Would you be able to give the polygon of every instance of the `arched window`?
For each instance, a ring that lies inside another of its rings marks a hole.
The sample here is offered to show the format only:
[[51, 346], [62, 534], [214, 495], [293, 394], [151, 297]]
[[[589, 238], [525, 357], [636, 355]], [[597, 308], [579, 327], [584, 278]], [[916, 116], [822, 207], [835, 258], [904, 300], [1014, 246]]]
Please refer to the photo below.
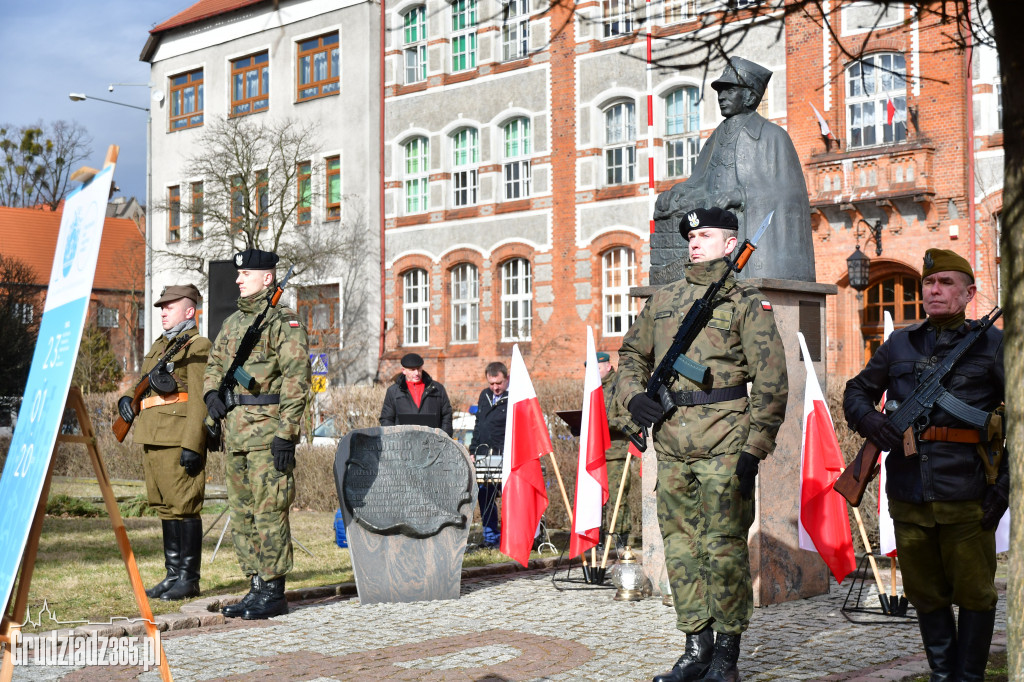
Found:
[[477, 59], [477, 0], [454, 0], [451, 4], [451, 41], [452, 73], [468, 70], [476, 67]]
[[906, 64], [904, 54], [872, 54], [853, 62], [846, 70], [848, 131], [848, 147], [853, 148], [898, 143], [906, 140]]
[[424, 5], [419, 5], [406, 12], [403, 18], [403, 48], [405, 83], [409, 84], [421, 82], [426, 79], [426, 49], [427, 45], [426, 26], [426, 14]]
[[606, 251], [602, 257], [603, 332], [605, 336], [623, 336], [636, 319], [635, 306], [629, 294], [630, 288], [636, 284], [636, 272], [634, 252], [627, 247], [618, 247]]
[[530, 262], [524, 258], [513, 258], [502, 263], [500, 271], [501, 283], [502, 341], [522, 341], [531, 339], [532, 321], [532, 286]]
[[429, 343], [429, 280], [426, 270], [420, 269], [413, 269], [403, 274], [403, 345], [425, 345]]
[[407, 142], [404, 146], [404, 156], [405, 160], [404, 175], [405, 204], [407, 215], [427, 211], [428, 189], [428, 141], [426, 137], [417, 137]]
[[699, 152], [700, 140], [699, 90], [695, 87], [687, 86], [672, 91], [666, 98], [665, 138], [667, 171], [667, 177], [688, 177], [691, 173]]
[[477, 129], [465, 128], [455, 133], [452, 137], [453, 165], [452, 179], [453, 183], [453, 206], [459, 207], [477, 204], [479, 151], [478, 134]]
[[467, 263], [456, 265], [451, 271], [452, 342], [475, 342], [478, 337], [479, 299], [478, 272], [474, 265]]
[[635, 141], [636, 131], [634, 104], [628, 101], [614, 104], [605, 111], [605, 146], [606, 180], [608, 185], [622, 184], [633, 182], [635, 177], [636, 151]]
[[862, 330], [865, 341], [865, 363], [883, 342], [884, 323], [884, 312], [888, 312], [893, 319], [894, 327], [899, 328], [921, 321], [926, 318], [921, 295], [920, 278], [917, 274], [909, 275], [900, 274], [883, 279], [870, 286], [864, 293], [864, 304]]
[[504, 194], [505, 200], [514, 200], [528, 197], [530, 193], [531, 177], [531, 168], [529, 156], [531, 152], [530, 121], [526, 118], [516, 118], [506, 124], [503, 128], [503, 160]]

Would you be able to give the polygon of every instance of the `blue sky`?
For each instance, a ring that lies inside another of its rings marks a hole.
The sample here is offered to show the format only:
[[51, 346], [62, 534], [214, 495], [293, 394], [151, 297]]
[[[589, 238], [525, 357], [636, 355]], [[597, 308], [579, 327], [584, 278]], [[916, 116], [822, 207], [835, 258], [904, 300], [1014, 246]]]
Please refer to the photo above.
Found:
[[119, 144], [120, 152], [115, 178], [124, 195], [146, 200], [146, 112], [96, 101], [72, 102], [67, 94], [75, 92], [145, 107], [149, 105], [149, 88], [116, 86], [114, 92], [108, 92], [109, 83], [148, 83], [149, 65], [138, 60], [151, 27], [194, 3], [194, 0], [43, 0], [35, 3], [25, 0], [0, 0], [0, 83], [0, 123], [18, 125], [62, 119], [77, 121], [93, 136], [92, 155], [87, 165], [100, 168], [108, 144]]

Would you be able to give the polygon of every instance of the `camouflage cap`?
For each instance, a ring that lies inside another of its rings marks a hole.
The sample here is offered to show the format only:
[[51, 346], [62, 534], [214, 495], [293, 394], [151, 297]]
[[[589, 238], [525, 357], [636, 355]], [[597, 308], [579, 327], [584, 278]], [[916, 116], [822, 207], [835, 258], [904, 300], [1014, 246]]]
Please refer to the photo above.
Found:
[[710, 84], [717, 92], [731, 85], [737, 85], [749, 88], [759, 95], [763, 96], [773, 72], [755, 63], [740, 57], [730, 57], [728, 62], [721, 76]]
[[679, 223], [679, 231], [684, 240], [689, 241], [689, 232], [696, 229], [711, 227], [729, 230], [738, 230], [738, 220], [735, 214], [730, 211], [716, 207], [709, 208], [711, 209], [699, 208], [685, 214]]
[[195, 305], [200, 299], [200, 293], [197, 287], [191, 284], [185, 285], [171, 285], [163, 288], [159, 298], [153, 303], [154, 307], [159, 307], [164, 304], [169, 303], [184, 298], [189, 298]]
[[275, 268], [279, 260], [278, 254], [272, 252], [264, 251], [257, 249], [247, 249], [247, 250], [236, 253], [234, 257], [234, 265], [237, 270], [270, 270]]
[[933, 248], [926, 251], [923, 261], [922, 279], [936, 272], [951, 271], [958, 271], [967, 274], [973, 283], [975, 279], [973, 271], [968, 261], [962, 256], [951, 250]]

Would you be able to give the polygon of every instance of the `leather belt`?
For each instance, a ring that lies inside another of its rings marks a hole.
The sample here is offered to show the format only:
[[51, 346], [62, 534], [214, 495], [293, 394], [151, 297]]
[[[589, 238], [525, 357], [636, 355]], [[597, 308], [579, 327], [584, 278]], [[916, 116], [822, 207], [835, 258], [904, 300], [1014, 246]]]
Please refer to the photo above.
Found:
[[747, 391], [746, 384], [736, 386], [717, 388], [707, 391], [672, 391], [671, 396], [675, 405], [680, 407], [712, 404], [747, 397]]
[[280, 401], [280, 394], [274, 394], [253, 395], [245, 394], [236, 394], [233, 394], [233, 405], [263, 405], [278, 404]]
[[188, 393], [175, 392], [167, 395], [153, 395], [142, 400], [140, 404], [140, 411], [157, 406], [184, 402], [188, 401]]
[[981, 438], [978, 431], [974, 429], [964, 429], [949, 427], [943, 427], [933, 426], [928, 428], [918, 436], [921, 440], [976, 444], [982, 442]]

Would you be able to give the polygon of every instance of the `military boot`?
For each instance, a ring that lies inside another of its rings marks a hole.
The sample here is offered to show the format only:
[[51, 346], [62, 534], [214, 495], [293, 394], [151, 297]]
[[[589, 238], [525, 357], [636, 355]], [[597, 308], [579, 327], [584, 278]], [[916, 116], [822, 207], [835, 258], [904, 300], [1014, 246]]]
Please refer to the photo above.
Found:
[[739, 656], [741, 635], [735, 634], [717, 633], [713, 656], [709, 667], [702, 680], [713, 682], [737, 682], [739, 678], [737, 664]]
[[287, 600], [284, 595], [285, 587], [285, 577], [282, 576], [272, 580], [262, 582], [262, 588], [252, 603], [245, 611], [242, 616], [245, 620], [266, 619], [279, 615], [287, 614], [289, 610]]
[[956, 675], [957, 661], [957, 639], [956, 624], [951, 606], [927, 613], [918, 613], [919, 626], [928, 662], [932, 670], [930, 682], [953, 682], [958, 679]]
[[252, 605], [263, 586], [263, 582], [257, 574], [250, 576], [250, 591], [237, 603], [223, 607], [220, 612], [225, 616], [229, 618], [242, 617], [246, 609]]
[[178, 600], [195, 597], [200, 594], [199, 584], [200, 576], [202, 536], [202, 519], [196, 517], [179, 520], [180, 556], [178, 564], [179, 572], [178, 579], [173, 586], [161, 595], [160, 599], [165, 601]]
[[146, 595], [151, 598], [159, 597], [172, 587], [178, 579], [178, 565], [180, 553], [180, 520], [164, 520], [162, 522], [163, 545], [165, 560], [166, 576], [161, 582], [146, 590]]
[[994, 628], [995, 610], [985, 611], [973, 611], [960, 607], [957, 632], [958, 663], [959, 675], [955, 678], [961, 682], [983, 682]]
[[711, 627], [707, 627], [698, 633], [687, 633], [685, 651], [673, 667], [671, 671], [653, 678], [653, 682], [691, 682], [700, 679], [705, 673], [711, 661], [714, 647], [714, 633]]

